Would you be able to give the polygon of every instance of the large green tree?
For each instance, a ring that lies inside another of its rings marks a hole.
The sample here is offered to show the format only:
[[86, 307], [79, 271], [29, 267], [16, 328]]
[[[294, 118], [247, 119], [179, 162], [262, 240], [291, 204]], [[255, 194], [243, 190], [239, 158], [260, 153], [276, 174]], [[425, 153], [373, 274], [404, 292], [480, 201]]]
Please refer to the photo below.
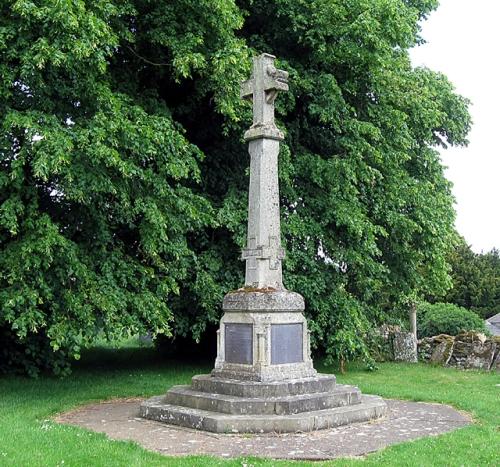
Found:
[[443, 300], [469, 309], [475, 312], [483, 318], [488, 318], [500, 312], [500, 252], [495, 248], [488, 252], [479, 254], [475, 253], [462, 237], [458, 244], [450, 253], [448, 258], [451, 268], [452, 287], [447, 292], [445, 296], [434, 298], [434, 300]]
[[86, 0], [3, 0], [0, 4], [0, 244], [0, 328], [4, 367], [20, 364], [34, 371], [45, 364], [56, 370], [101, 332], [110, 337], [128, 332], [169, 332], [198, 339], [220, 316], [222, 294], [242, 284], [243, 265], [237, 260], [245, 240], [248, 154], [241, 135], [251, 122], [250, 107], [239, 99], [239, 83], [249, 75], [251, 54], [266, 52], [279, 56], [279, 66], [290, 71], [290, 92], [277, 100], [277, 116], [287, 135], [280, 156], [280, 170], [286, 286], [305, 295], [315, 346], [337, 359], [364, 355], [363, 329], [384, 316], [394, 303], [414, 293], [434, 293], [449, 286], [445, 256], [454, 239], [452, 197], [435, 146], [464, 145], [470, 122], [466, 102], [443, 75], [411, 65], [407, 50], [420, 42], [419, 24], [437, 5], [436, 0]]

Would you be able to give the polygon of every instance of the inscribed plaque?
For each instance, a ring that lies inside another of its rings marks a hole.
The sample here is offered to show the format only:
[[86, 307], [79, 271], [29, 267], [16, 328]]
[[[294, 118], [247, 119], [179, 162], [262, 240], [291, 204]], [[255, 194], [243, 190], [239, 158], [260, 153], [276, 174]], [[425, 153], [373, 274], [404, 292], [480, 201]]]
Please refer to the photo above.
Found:
[[225, 325], [225, 361], [229, 363], [248, 364], [253, 364], [253, 324], [227, 323]]
[[302, 323], [294, 323], [292, 324], [275, 324], [271, 325], [271, 363], [276, 364], [297, 363], [303, 361], [303, 327]]

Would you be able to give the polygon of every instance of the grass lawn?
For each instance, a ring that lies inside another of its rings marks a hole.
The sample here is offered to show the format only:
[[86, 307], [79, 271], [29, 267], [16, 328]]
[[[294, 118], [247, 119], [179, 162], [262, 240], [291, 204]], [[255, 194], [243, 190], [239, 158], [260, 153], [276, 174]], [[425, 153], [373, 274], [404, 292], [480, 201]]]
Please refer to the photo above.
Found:
[[[194, 466], [291, 465], [290, 461], [263, 460], [254, 458], [227, 460], [204, 457], [173, 458], [146, 451], [132, 442], [110, 441], [103, 435], [72, 427], [55, 424], [50, 419], [55, 414], [88, 402], [122, 397], [149, 396], [163, 393], [173, 384], [188, 384], [192, 375], [210, 371], [212, 362], [190, 363], [160, 359], [152, 349], [137, 346], [116, 350], [103, 348], [88, 352], [75, 368], [72, 375], [63, 379], [46, 377], [31, 379], [19, 377], [0, 377], [0, 465], [17, 466]], [[500, 465], [500, 374], [475, 371], [462, 372], [452, 369], [418, 365], [388, 363], [382, 364], [379, 371], [371, 373], [359, 368], [350, 368], [346, 375], [337, 375], [339, 382], [358, 385], [363, 392], [377, 394], [390, 398], [447, 403], [472, 414], [476, 421], [474, 425], [443, 435], [396, 445], [361, 459], [350, 459], [319, 463], [314, 465], [391, 465], [424, 466], [428, 465], [473, 466]], [[321, 372], [334, 372], [334, 368], [318, 367]], [[298, 462], [293, 465], [312, 465], [307, 462]]]

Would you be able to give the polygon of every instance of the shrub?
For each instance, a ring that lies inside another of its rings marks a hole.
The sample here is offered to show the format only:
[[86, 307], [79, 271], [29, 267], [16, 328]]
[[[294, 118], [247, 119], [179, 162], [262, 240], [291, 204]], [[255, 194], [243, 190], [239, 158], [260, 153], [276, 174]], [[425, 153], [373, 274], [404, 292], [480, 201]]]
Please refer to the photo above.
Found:
[[463, 331], [477, 331], [487, 333], [484, 322], [477, 314], [462, 307], [449, 303], [441, 303], [431, 304], [427, 303], [419, 306], [418, 315], [418, 329], [419, 337], [428, 337], [442, 334], [446, 334], [454, 336]]

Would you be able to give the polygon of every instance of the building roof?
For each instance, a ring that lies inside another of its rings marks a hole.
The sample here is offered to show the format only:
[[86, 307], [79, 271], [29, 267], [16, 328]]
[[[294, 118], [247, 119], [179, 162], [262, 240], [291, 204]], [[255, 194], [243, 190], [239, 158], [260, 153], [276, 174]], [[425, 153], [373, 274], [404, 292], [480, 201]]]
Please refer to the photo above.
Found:
[[486, 327], [490, 333], [494, 336], [500, 336], [500, 326], [498, 325], [491, 324], [486, 321]]
[[492, 324], [499, 324], [500, 326], [500, 313], [497, 313], [497, 314], [487, 319], [488, 322]]
[[493, 336], [500, 336], [500, 313], [497, 314], [491, 317], [486, 320], [485, 321], [486, 328], [490, 331]]

